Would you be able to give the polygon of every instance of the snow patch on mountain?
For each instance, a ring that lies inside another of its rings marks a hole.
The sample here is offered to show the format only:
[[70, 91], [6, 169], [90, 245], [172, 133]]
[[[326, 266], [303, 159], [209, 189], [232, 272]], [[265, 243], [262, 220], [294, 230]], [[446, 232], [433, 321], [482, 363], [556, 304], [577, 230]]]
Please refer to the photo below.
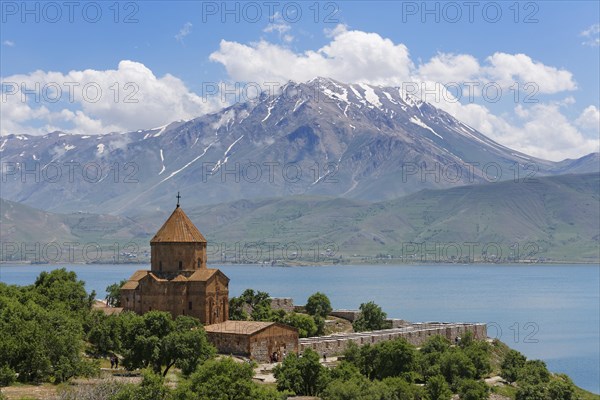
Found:
[[443, 137], [437, 133], [430, 127], [427, 125], [417, 117], [415, 116], [413, 116], [408, 120], [412, 123], [417, 125], [430, 131], [435, 135], [441, 139], [443, 139]]

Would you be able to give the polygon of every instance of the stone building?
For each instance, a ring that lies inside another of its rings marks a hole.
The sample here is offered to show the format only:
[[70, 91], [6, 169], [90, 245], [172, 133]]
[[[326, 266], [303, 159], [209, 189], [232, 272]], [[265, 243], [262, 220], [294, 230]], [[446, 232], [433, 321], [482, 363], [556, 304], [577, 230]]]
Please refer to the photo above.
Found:
[[137, 270], [121, 288], [121, 303], [124, 309], [141, 314], [154, 310], [170, 312], [173, 316], [186, 315], [198, 318], [205, 325], [227, 321], [229, 313], [228, 290], [229, 278], [218, 269], [208, 269], [206, 265], [206, 240], [180, 207], [179, 202], [171, 215], [151, 240], [151, 270]]
[[209, 341], [217, 347], [220, 353], [245, 356], [259, 362], [269, 362], [272, 354], [277, 353], [280, 360], [284, 355], [298, 352], [298, 343], [299, 338], [297, 329], [283, 324], [272, 322], [244, 321], [226, 321], [221, 323], [210, 325], [205, 327]]

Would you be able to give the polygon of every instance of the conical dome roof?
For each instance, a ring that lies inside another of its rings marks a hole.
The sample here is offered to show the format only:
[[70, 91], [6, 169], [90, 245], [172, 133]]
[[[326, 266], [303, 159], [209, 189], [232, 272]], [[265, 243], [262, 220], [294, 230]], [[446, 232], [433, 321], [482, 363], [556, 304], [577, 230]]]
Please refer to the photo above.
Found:
[[196, 227], [189, 218], [179, 206], [177, 207], [149, 243], [160, 243], [171, 242], [175, 243], [188, 242], [207, 242], [205, 238]]

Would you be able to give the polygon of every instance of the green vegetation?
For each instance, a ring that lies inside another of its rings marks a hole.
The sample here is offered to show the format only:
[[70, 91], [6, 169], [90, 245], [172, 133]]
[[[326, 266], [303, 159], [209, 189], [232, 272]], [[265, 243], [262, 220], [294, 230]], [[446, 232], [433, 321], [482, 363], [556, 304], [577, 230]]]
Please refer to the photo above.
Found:
[[106, 296], [105, 300], [108, 305], [112, 307], [120, 307], [121, 305], [120, 298], [120, 294], [121, 288], [127, 281], [125, 278], [118, 283], [114, 283], [106, 287], [107, 296]]
[[[265, 250], [274, 242], [285, 244], [297, 243], [303, 251], [283, 262], [390, 262], [397, 263], [421, 261], [422, 252], [418, 248], [403, 246], [409, 243], [428, 243], [430, 247], [438, 244], [438, 251], [425, 256], [427, 261], [498, 261], [494, 256], [482, 254], [483, 244], [492, 241], [499, 244], [502, 250], [501, 261], [546, 259], [558, 262], [598, 262], [597, 228], [600, 220], [600, 175], [595, 173], [547, 177], [535, 177], [535, 181], [509, 181], [439, 190], [427, 190], [393, 200], [373, 203], [349, 199], [306, 196], [291, 196], [283, 198], [244, 200], [185, 209], [193, 221], [202, 221], [203, 231], [211, 243], [220, 243], [234, 249], [236, 243], [265, 243]], [[114, 239], [121, 238], [121, 247], [130, 242], [148, 251], [148, 241], [164, 221], [168, 213], [147, 212], [132, 219], [121, 216], [85, 214], [53, 214], [17, 203], [0, 199], [0, 207], [5, 211], [0, 217], [0, 234], [6, 242], [46, 243], [48, 237], [57, 238], [56, 242], [99, 243], [106, 262], [115, 258]], [[459, 244], [463, 254], [446, 254], [439, 250], [449, 243]], [[482, 243], [473, 249], [474, 259], [467, 260], [470, 252], [464, 243]], [[285, 254], [280, 246], [262, 254]], [[84, 261], [79, 247], [74, 253], [75, 261]], [[208, 254], [209, 261], [222, 261], [219, 254]], [[324, 252], [324, 243], [331, 243], [332, 252]], [[11, 255], [7, 252], [2, 259], [9, 261]], [[69, 253], [63, 247], [63, 258]], [[233, 260], [228, 261], [263, 261], [263, 260]], [[516, 237], [519, 247], [514, 247]]]
[[[302, 354], [289, 354], [274, 370], [276, 386], [256, 383], [253, 379], [256, 364], [227, 357], [216, 357], [214, 347], [208, 343], [205, 331], [197, 319], [184, 316], [172, 319], [169, 313], [154, 311], [141, 315], [127, 312], [110, 316], [91, 308], [94, 293], [88, 295], [74, 273], [63, 269], [41, 274], [33, 285], [21, 287], [0, 284], [0, 372], [0, 386], [47, 382], [58, 384], [75, 378], [97, 375], [100, 363], [98, 357], [117, 355], [126, 369], [140, 371], [143, 380], [138, 384], [106, 379], [87, 385], [57, 385], [60, 399], [154, 400], [282, 400], [291, 395], [319, 396], [323, 400], [447, 400], [457, 393], [462, 400], [484, 400], [493, 392], [518, 400], [599, 400], [599, 396], [582, 391], [565, 375], [550, 373], [542, 361], [530, 360], [498, 341], [491, 343], [475, 340], [471, 334], [465, 334], [458, 347], [442, 336], [431, 336], [419, 349], [402, 338], [362, 346], [350, 345], [340, 361], [332, 369], [321, 364], [317, 353], [309, 349]], [[329, 303], [325, 295], [317, 293], [310, 298], [306, 308], [313, 314], [283, 313], [271, 309], [268, 294], [249, 290], [233, 302], [248, 316], [280, 318], [283, 322], [292, 323], [308, 334], [316, 329], [315, 319], [323, 319]], [[386, 317], [380, 307], [371, 302], [363, 304], [363, 326], [379, 323]], [[488, 386], [483, 379], [498, 373], [514, 384], [495, 387]], [[164, 380], [174, 376], [174, 382]]]
[[359, 308], [361, 312], [358, 318], [353, 322], [353, 327], [356, 332], [378, 330], [390, 328], [389, 324], [386, 321], [387, 315], [378, 305], [371, 301], [370, 302], [361, 304]]
[[313, 317], [319, 317], [324, 318], [328, 316], [333, 310], [329, 298], [324, 294], [320, 292], [316, 292], [308, 298], [307, 303], [305, 306], [306, 311]]
[[265, 321], [280, 322], [297, 328], [300, 337], [309, 337], [323, 334], [325, 325], [324, 317], [331, 311], [331, 307], [328, 297], [321, 293], [315, 293], [309, 299], [311, 314], [307, 314], [292, 312], [287, 313], [283, 310], [274, 310], [271, 308], [270, 297], [268, 293], [259, 291], [257, 292], [251, 289], [247, 289], [238, 297], [232, 297], [229, 301], [230, 320], [244, 320]]

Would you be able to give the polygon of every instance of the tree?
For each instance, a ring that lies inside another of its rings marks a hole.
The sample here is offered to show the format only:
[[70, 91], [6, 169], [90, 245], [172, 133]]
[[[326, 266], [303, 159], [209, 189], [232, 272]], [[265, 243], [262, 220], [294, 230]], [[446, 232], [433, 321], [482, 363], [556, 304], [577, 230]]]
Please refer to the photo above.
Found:
[[489, 396], [489, 387], [483, 382], [470, 379], [465, 379], [460, 382], [458, 392], [461, 400], [487, 400]]
[[440, 375], [436, 375], [429, 378], [426, 383], [425, 386], [426, 393], [429, 400], [448, 400], [452, 398], [452, 393], [444, 377]]
[[575, 391], [575, 386], [572, 381], [567, 375], [563, 374], [557, 374], [556, 379], [551, 381], [548, 386], [548, 395], [550, 400], [573, 400], [577, 398]]
[[183, 374], [188, 374], [195, 370], [196, 366], [214, 355], [215, 349], [208, 341], [204, 330], [196, 319], [185, 316], [178, 316], [174, 322], [168, 312], [152, 311], [141, 316], [131, 313], [123, 313], [124, 325], [123, 343], [124, 365], [129, 369], [150, 367], [156, 373], [165, 376], [171, 367], [176, 366], [182, 369]]
[[170, 390], [164, 384], [164, 379], [161, 375], [155, 374], [152, 371], [146, 370], [142, 373], [143, 378], [141, 383], [138, 385], [125, 385], [114, 395], [109, 398], [112, 400], [165, 400], [170, 398]]
[[519, 376], [519, 371], [523, 368], [526, 362], [526, 357], [519, 352], [511, 349], [505, 356], [502, 362], [501, 367], [501, 374], [503, 378], [510, 382], [516, 382]]
[[289, 325], [298, 329], [299, 335], [302, 338], [314, 336], [317, 334], [318, 329], [313, 318], [309, 315], [296, 313], [289, 313], [283, 318], [283, 323]]
[[484, 377], [489, 374], [492, 370], [490, 359], [490, 349], [488, 343], [481, 341], [474, 341], [470, 346], [465, 348], [464, 352], [469, 358], [473, 364], [475, 368], [475, 378], [479, 379]]
[[103, 354], [107, 354], [113, 352], [120, 352], [121, 346], [122, 324], [122, 318], [118, 315], [107, 315], [103, 312], [99, 310], [92, 310], [87, 317], [84, 326], [87, 333], [87, 339], [95, 348], [98, 353]]
[[440, 369], [439, 362], [441, 355], [450, 349], [451, 345], [449, 340], [444, 337], [439, 335], [436, 335], [429, 338], [423, 345], [419, 353], [420, 371], [424, 378], [435, 376], [440, 374]]
[[[84, 299], [88, 297], [85, 291], [81, 294], [77, 289], [82, 287], [73, 274], [66, 275], [62, 273], [54, 274], [42, 273], [38, 279], [38, 286], [8, 288], [6, 285], [0, 284], [0, 354], [1, 363], [18, 374], [18, 379], [23, 382], [34, 382], [47, 381], [60, 382], [65, 381], [76, 375], [93, 374], [98, 370], [97, 365], [83, 359], [81, 355], [83, 347], [82, 310], [75, 306], [74, 298]], [[76, 291], [72, 297], [64, 290], [70, 287]]]
[[232, 358], [226, 357], [227, 358], [209, 360], [203, 364], [190, 376], [189, 380], [180, 384], [174, 395], [175, 400], [247, 400], [251, 399], [262, 400], [274, 400], [282, 397], [272, 389], [259, 387], [253, 380], [253, 364], [236, 362]]
[[311, 316], [324, 318], [328, 316], [332, 311], [332, 307], [329, 298], [324, 294], [320, 292], [316, 292], [308, 298], [307, 303], [305, 307], [306, 310]]
[[378, 330], [389, 328], [389, 324], [386, 322], [387, 314], [383, 312], [380, 306], [371, 301], [370, 302], [360, 304], [360, 314], [353, 324], [353, 327], [356, 332]]
[[118, 283], [114, 283], [106, 287], [107, 294], [105, 298], [107, 305], [114, 307], [121, 307], [121, 301], [120, 297], [121, 287], [128, 281], [124, 279]]
[[476, 373], [475, 367], [470, 359], [465, 355], [463, 351], [458, 348], [453, 348], [446, 352], [441, 356], [439, 361], [441, 374], [443, 375], [448, 383], [455, 388], [461, 379], [470, 379], [474, 377]]
[[41, 272], [34, 284], [34, 291], [38, 293], [42, 296], [37, 304], [47, 307], [59, 307], [68, 311], [76, 311], [89, 310], [95, 298], [95, 292], [93, 291], [88, 295], [85, 289], [85, 283], [77, 278], [76, 273], [72, 271], [68, 271], [64, 268], [52, 270], [51, 272]]
[[546, 366], [545, 362], [538, 360], [527, 360], [524, 365], [519, 371], [518, 376], [518, 383], [526, 383], [532, 385], [536, 385], [546, 383], [550, 380], [550, 374]]
[[274, 375], [277, 380], [277, 388], [281, 391], [289, 390], [297, 395], [304, 396], [316, 396], [323, 389], [328, 378], [328, 372], [326, 368], [319, 363], [319, 355], [311, 349], [308, 349], [300, 356], [294, 353], [287, 356], [281, 364], [274, 368]]
[[516, 393], [516, 400], [548, 400], [547, 394], [547, 390], [545, 386], [541, 384], [534, 385], [528, 384], [520, 385]]

